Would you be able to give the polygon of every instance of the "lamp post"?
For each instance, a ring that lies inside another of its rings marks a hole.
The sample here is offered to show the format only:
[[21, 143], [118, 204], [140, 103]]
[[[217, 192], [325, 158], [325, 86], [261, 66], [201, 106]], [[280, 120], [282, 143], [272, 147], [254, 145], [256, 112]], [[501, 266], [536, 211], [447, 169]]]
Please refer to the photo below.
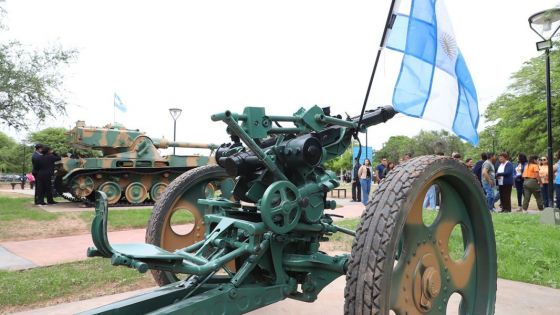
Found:
[[560, 7], [545, 10], [534, 14], [528, 18], [530, 28], [543, 40], [536, 43], [537, 51], [545, 51], [545, 64], [546, 86], [547, 127], [547, 155], [549, 163], [548, 164], [548, 194], [549, 198], [553, 199], [553, 176], [552, 127], [552, 115], [551, 92], [550, 67], [550, 50], [553, 45], [552, 38], [557, 32], [560, 27]]
[[[178, 108], [170, 108], [169, 111], [174, 121], [173, 136], [173, 140], [175, 143], [176, 139], [176, 122], [178, 118], [181, 114], [182, 113], [182, 109]], [[173, 147], [173, 155], [175, 155], [175, 153], [176, 147]]]

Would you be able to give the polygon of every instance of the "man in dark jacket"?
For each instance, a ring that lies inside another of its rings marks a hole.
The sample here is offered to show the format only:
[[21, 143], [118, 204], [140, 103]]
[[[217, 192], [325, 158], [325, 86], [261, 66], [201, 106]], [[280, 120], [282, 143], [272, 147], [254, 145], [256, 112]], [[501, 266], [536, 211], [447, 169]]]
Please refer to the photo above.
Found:
[[[39, 159], [42, 155], [43, 145], [39, 143], [38, 142], [35, 146], [35, 150], [31, 157], [32, 163], [32, 174], [36, 179], [37, 177], [38, 169], [38, 165], [37, 163]], [[34, 192], [34, 203], [38, 205], [38, 181]]]
[[38, 195], [37, 204], [41, 205], [45, 205], [44, 201], [45, 195], [47, 198], [47, 204], [54, 204], [56, 203], [53, 198], [52, 189], [52, 183], [51, 181], [54, 174], [54, 166], [55, 162], [62, 159], [57, 155], [48, 147], [43, 147], [43, 154], [37, 161], [37, 165], [38, 169], [36, 178], [38, 190]]
[[361, 197], [361, 187], [360, 180], [358, 176], [358, 172], [361, 166], [360, 161], [359, 163], [359, 158], [356, 158], [355, 161], [352, 174], [352, 201], [355, 202], [359, 202], [362, 200]]
[[481, 160], [477, 161], [475, 165], [472, 170], [472, 171], [478, 179], [480, 183], [481, 182], [482, 170], [482, 166], [483, 164], [488, 158], [486, 153], [482, 153], [481, 156]]

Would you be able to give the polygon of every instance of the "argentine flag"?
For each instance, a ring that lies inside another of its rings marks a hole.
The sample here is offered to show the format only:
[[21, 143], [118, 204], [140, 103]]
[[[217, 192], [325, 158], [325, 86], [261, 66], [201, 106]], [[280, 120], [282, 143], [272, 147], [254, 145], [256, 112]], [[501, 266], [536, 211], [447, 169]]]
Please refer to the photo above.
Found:
[[121, 101], [120, 97], [115, 93], [114, 94], [114, 107], [118, 109], [122, 112], [126, 112], [127, 109], [125, 104]]
[[398, 112], [411, 116], [426, 119], [440, 124], [452, 130], [460, 137], [476, 145], [479, 140], [477, 130], [479, 119], [478, 103], [476, 90], [463, 56], [459, 48], [446, 10], [442, 0], [412, 0], [409, 14], [397, 14], [385, 46], [390, 49], [403, 54], [400, 71], [394, 89], [392, 102], [394, 107]]

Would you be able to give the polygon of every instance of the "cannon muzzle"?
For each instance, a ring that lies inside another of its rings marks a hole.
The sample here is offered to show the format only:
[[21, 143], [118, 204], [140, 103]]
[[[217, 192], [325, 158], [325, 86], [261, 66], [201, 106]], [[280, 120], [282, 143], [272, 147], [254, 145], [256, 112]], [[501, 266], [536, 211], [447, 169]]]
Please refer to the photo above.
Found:
[[[369, 110], [365, 111], [362, 119], [360, 128], [365, 128], [385, 122], [395, 116], [397, 113], [393, 107], [388, 105], [388, 106], [379, 107], [373, 110]], [[358, 123], [360, 117], [358, 116], [352, 118], [352, 122]]]

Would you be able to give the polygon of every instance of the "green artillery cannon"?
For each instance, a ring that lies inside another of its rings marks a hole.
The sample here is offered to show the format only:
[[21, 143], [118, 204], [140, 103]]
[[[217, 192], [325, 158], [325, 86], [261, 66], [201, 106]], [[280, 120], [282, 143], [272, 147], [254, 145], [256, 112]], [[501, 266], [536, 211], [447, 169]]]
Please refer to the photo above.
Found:
[[[307, 110], [301, 109], [291, 116], [268, 116], [263, 108], [247, 107], [241, 115], [228, 111], [212, 116], [212, 120], [225, 122], [233, 143], [221, 145], [216, 154], [218, 165], [205, 166], [186, 172], [173, 181], [156, 204], [147, 231], [147, 244], [108, 244], [106, 227], [108, 218], [106, 196], [98, 192], [96, 215], [92, 225], [92, 235], [95, 246], [88, 249], [88, 256], [111, 257], [111, 264], [135, 268], [142, 273], [150, 270], [161, 287], [154, 291], [92, 310], [87, 314], [241, 314], [289, 298], [312, 303], [324, 287], [340, 276], [346, 275], [344, 314], [445, 314], [449, 297], [455, 292], [461, 295], [459, 314], [494, 314], [496, 287], [496, 251], [491, 217], [486, 209], [482, 191], [475, 178], [463, 165], [449, 158], [438, 156], [417, 157], [398, 166], [380, 183], [355, 232], [336, 225], [325, 209], [334, 209], [337, 202], [327, 199], [328, 192], [340, 185], [335, 175], [321, 166], [324, 162], [339, 156], [347, 149], [357, 132], [390, 119], [395, 113], [391, 106], [364, 112], [363, 119], [328, 116], [330, 112], [315, 106]], [[350, 254], [330, 255], [320, 248], [335, 232], [355, 236]], [[428, 224], [423, 221], [423, 199], [431, 185], [438, 185], [441, 194], [440, 207], [436, 220]], [[170, 217], [181, 211], [191, 211], [199, 218], [191, 232], [180, 235], [169, 228]], [[462, 256], [456, 260], [450, 255], [449, 242], [454, 227], [460, 227], [463, 240]]]
[[110, 206], [118, 203], [127, 204], [138, 204], [157, 201], [170, 182], [181, 174], [193, 168], [215, 162], [210, 157], [199, 155], [190, 155], [186, 156], [172, 155], [162, 157], [158, 150], [170, 147], [197, 148], [216, 150], [217, 146], [210, 144], [202, 144], [183, 142], [170, 142], [165, 139], [153, 139], [138, 130], [127, 129], [119, 125], [108, 125], [102, 128], [94, 127], [87, 127], [83, 121], [78, 121], [75, 127], [68, 132], [68, 142], [78, 149], [92, 149], [101, 152], [102, 157], [63, 157], [57, 165], [54, 186], [57, 194], [72, 201], [80, 201], [93, 200], [95, 191], [99, 190], [106, 193]]

